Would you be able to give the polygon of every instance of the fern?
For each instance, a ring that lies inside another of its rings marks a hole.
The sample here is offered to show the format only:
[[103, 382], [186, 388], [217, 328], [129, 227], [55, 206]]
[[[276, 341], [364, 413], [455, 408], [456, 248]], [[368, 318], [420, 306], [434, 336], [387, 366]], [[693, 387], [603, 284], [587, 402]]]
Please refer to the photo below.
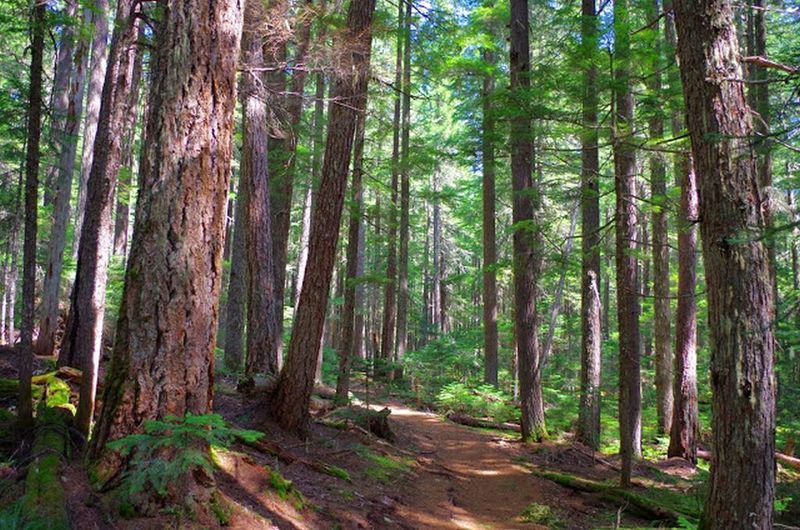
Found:
[[214, 472], [209, 447], [220, 448], [227, 448], [237, 439], [248, 441], [255, 441], [264, 434], [256, 431], [231, 428], [219, 414], [194, 415], [190, 413], [184, 417], [168, 416], [161, 420], [150, 420], [145, 423], [143, 433], [133, 434], [109, 443], [107, 447], [119, 452], [122, 457], [130, 457], [129, 467], [122, 478], [122, 486], [129, 496], [138, 495], [150, 487], [156, 495], [163, 498], [168, 495], [168, 485], [181, 479], [193, 470], [201, 470], [209, 474]]

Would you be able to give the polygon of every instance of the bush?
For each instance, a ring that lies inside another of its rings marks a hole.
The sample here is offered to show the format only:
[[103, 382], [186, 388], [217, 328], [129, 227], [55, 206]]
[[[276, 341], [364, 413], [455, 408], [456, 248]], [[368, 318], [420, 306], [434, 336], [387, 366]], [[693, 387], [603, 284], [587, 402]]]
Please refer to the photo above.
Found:
[[446, 412], [454, 412], [463, 413], [478, 417], [488, 417], [497, 422], [519, 421], [520, 413], [519, 408], [511, 403], [511, 397], [490, 385], [482, 385], [473, 389], [461, 383], [452, 383], [443, 387], [437, 397], [437, 405]]

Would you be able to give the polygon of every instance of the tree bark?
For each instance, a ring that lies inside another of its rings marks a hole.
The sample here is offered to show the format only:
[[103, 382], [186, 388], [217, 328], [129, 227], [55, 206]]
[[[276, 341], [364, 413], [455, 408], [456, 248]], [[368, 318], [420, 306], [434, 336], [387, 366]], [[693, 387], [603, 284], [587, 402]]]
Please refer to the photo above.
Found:
[[318, 197], [313, 209], [309, 250], [309, 260], [302, 288], [289, 351], [272, 403], [273, 414], [281, 426], [288, 430], [302, 432], [306, 431], [309, 414], [308, 409], [323, 329], [324, 317], [328, 302], [331, 279], [336, 253], [345, 190], [357, 117], [363, 114], [365, 109], [372, 35], [371, 29], [375, 0], [351, 0], [348, 10], [347, 26], [335, 43], [335, 48], [340, 52], [345, 67], [335, 74], [335, 80], [331, 91], [326, 148]]
[[247, 336], [247, 358], [245, 371], [248, 376], [265, 373], [274, 375], [278, 373], [278, 346], [280, 339], [275, 313], [279, 304], [276, 297], [272, 220], [269, 190], [268, 157], [268, 125], [265, 105], [266, 95], [264, 76], [260, 73], [265, 64], [262, 43], [262, 29], [267, 20], [264, 4], [257, 0], [246, 2], [242, 40], [242, 63], [243, 69], [240, 95], [243, 112], [242, 182], [247, 188], [245, 235], [248, 273]]
[[229, 182], [236, 73], [242, 24], [241, 3], [234, 1], [185, 0], [184, 9], [166, 10], [156, 29], [150, 94], [136, 217], [113, 355], [106, 382], [102, 409], [89, 451], [92, 457], [104, 456], [99, 476], [120, 466], [115, 454], [106, 450], [107, 442], [142, 430], [144, 421], [172, 415], [203, 414], [211, 411], [218, 298], [222, 276], [222, 254], [226, 198]]
[[80, 177], [78, 189], [78, 204], [76, 212], [73, 240], [73, 258], [77, 260], [79, 243], [82, 230], [84, 214], [86, 207], [88, 183], [93, 163], [95, 142], [100, 114], [102, 96], [106, 74], [108, 59], [108, 20], [109, 4], [108, 0], [94, 0], [90, 8], [93, 14], [92, 19], [93, 35], [88, 90], [86, 100], [86, 114], [84, 122], [82, 156]]
[[588, 62], [584, 75], [582, 110], [583, 130], [581, 138], [582, 148], [581, 187], [582, 236], [581, 307], [582, 337], [581, 348], [580, 403], [576, 438], [594, 450], [599, 449], [600, 437], [600, 376], [602, 339], [601, 335], [600, 280], [600, 236], [598, 127], [598, 100], [596, 92], [597, 64], [598, 20], [596, 9], [596, 0], [582, 0], [581, 42], [582, 55]]
[[538, 329], [539, 320], [537, 311], [538, 293], [538, 280], [542, 258], [538, 255], [541, 237], [537, 226], [540, 203], [539, 190], [534, 184], [532, 177], [533, 148], [529, 97], [531, 82], [528, 9], [528, 0], [511, 0], [510, 62], [511, 84], [511, 98], [520, 109], [511, 120], [511, 166], [513, 197], [512, 214], [514, 226], [513, 243], [515, 311], [515, 332], [519, 357], [518, 368], [520, 387], [522, 439], [538, 441], [547, 437], [541, 383], [541, 362]]
[[[138, 2], [131, 0], [120, 0], [117, 5], [116, 21], [111, 43], [95, 144], [93, 162], [87, 189], [86, 209], [84, 213], [75, 279], [70, 299], [70, 308], [59, 358], [59, 364], [83, 369], [85, 374], [92, 374], [99, 361], [101, 351], [107, 275], [111, 250], [113, 194], [121, 163], [121, 135], [116, 132], [123, 130], [126, 117], [130, 110], [128, 106], [139, 21], [137, 17]], [[88, 420], [78, 412], [78, 422], [84, 421], [86, 430], [89, 425]], [[96, 377], [89, 375], [86, 380]]]
[[[493, 73], [488, 73], [483, 75], [482, 108], [482, 156], [483, 248], [483, 315], [484, 337], [484, 383], [498, 386], [498, 337], [497, 314], [497, 281], [496, 220], [496, 196], [495, 181], [496, 173], [495, 150], [495, 120], [492, 100], [495, 88]], [[491, 67], [495, 64], [494, 54], [490, 49], [482, 52], [484, 62]]]
[[[64, 151], [69, 149], [70, 138], [67, 133], [69, 107], [71, 102], [70, 91], [71, 80], [73, 76], [76, 27], [78, 25], [76, 17], [78, 2], [74, 0], [66, 0], [61, 16], [62, 22], [60, 38], [56, 55], [56, 61], [51, 94], [50, 125], [50, 143], [57, 148], [58, 160], [62, 161]], [[58, 178], [61, 173], [60, 164], [52, 164], [48, 168], [43, 185], [44, 189], [43, 197], [45, 205], [53, 206], [57, 196], [59, 185]]]
[[25, 169], [25, 210], [22, 289], [23, 301], [22, 321], [20, 332], [20, 350], [18, 360], [19, 386], [17, 404], [17, 420], [20, 431], [24, 432], [33, 425], [33, 417], [31, 383], [33, 360], [33, 335], [35, 304], [36, 265], [38, 190], [38, 176], [40, 161], [40, 141], [41, 135], [43, 58], [46, 27], [46, 2], [39, 0], [34, 3], [31, 20], [31, 53], [27, 121], [27, 143]]
[[616, 249], [617, 305], [619, 340], [619, 417], [622, 465], [621, 483], [624, 488], [630, 486], [633, 461], [641, 456], [641, 417], [639, 299], [639, 281], [635, 251], [637, 235], [636, 178], [636, 153], [632, 142], [634, 102], [630, 78], [630, 23], [627, 0], [616, 0], [614, 4], [616, 105], [615, 128], [613, 140], [615, 172], [616, 210]]
[[[68, 88], [68, 102], [63, 129], [59, 134], [59, 160], [55, 196], [48, 202], [52, 202], [54, 208], [42, 294], [40, 310], [40, 327], [39, 334], [35, 347], [35, 354], [42, 356], [52, 356], [55, 350], [59, 316], [59, 304], [61, 297], [61, 280], [70, 209], [73, 176], [77, 150], [78, 134], [82, 112], [85, 75], [88, 59], [88, 41], [81, 37], [74, 55], [70, 59], [74, 61]], [[91, 23], [92, 15], [90, 9], [84, 9], [83, 24], [88, 27]]]
[[[707, 291], [711, 350], [712, 420], [714, 427], [712, 436], [713, 456], [709, 494], [700, 528], [723, 529], [772, 528], [775, 477], [774, 322], [775, 311], [767, 245], [758, 237], [768, 224], [764, 195], [760, 188], [757, 158], [751, 141], [754, 131], [742, 84], [729, 82], [730, 78], [743, 78], [731, 4], [724, 0], [674, 0], [675, 19], [687, 117], [699, 187], [701, 230]], [[742, 487], [754, 483], [758, 487]]]
[[[410, 221], [410, 167], [409, 156], [410, 152], [411, 72], [411, 34], [412, 0], [406, 0], [405, 4], [403, 57], [401, 139], [400, 176], [400, 212], [397, 321], [395, 349], [395, 362], [400, 363], [405, 355], [408, 336], [408, 322], [409, 288], [408, 284]], [[402, 367], [395, 370], [395, 377], [402, 377]]]
[[[397, 313], [396, 293], [397, 285], [397, 240], [398, 226], [397, 222], [400, 166], [399, 168], [401, 117], [401, 94], [396, 91], [394, 105], [392, 157], [391, 162], [391, 201], [387, 211], [387, 243], [386, 282], [384, 288], [384, 301], [380, 356], [385, 362], [391, 362], [394, 356]], [[395, 86], [400, 88], [402, 81], [403, 36], [404, 20], [403, 2], [398, 2], [398, 13], [395, 72]], [[383, 372], [382, 367], [378, 372]]]
[[[697, 386], [697, 309], [695, 293], [696, 288], [698, 199], [696, 179], [691, 155], [682, 153], [675, 156], [675, 175], [681, 190], [678, 218], [678, 277], [677, 308], [675, 320], [675, 366], [673, 384], [674, 402], [668, 456], [683, 458], [692, 463], [697, 463], [698, 409]], [[669, 57], [675, 57], [677, 51], [672, 0], [666, 0], [664, 6], [669, 15], [665, 18], [665, 39]], [[671, 125], [673, 137], [677, 137], [684, 133], [685, 129], [678, 102], [672, 101]], [[674, 94], [680, 94], [681, 83], [678, 67], [668, 69], [670, 91]], [[688, 142], [682, 148], [690, 151]]]
[[[666, 165], [662, 153], [654, 152], [650, 158], [650, 174], [652, 210], [652, 252], [653, 274], [654, 316], [654, 337], [656, 376], [656, 397], [658, 428], [660, 434], [669, 433], [672, 420], [673, 403], [671, 330], [668, 214], [668, 203], [666, 183]], [[649, 21], [654, 21], [654, 32], [649, 44], [653, 58], [651, 62], [652, 75], [650, 79], [650, 117], [648, 125], [650, 140], [661, 140], [664, 135], [664, 124], [660, 106], [662, 99], [662, 85], [661, 72], [663, 63], [661, 59], [660, 8], [660, 0], [651, 0], [647, 13]]]
[[360, 234], [363, 199], [362, 183], [363, 171], [363, 158], [366, 116], [359, 116], [357, 125], [354, 150], [350, 205], [350, 214], [346, 255], [346, 277], [344, 289], [344, 305], [342, 313], [341, 340], [339, 352], [339, 368], [337, 381], [335, 402], [347, 405], [349, 389], [352, 360], [356, 355], [355, 319], [356, 305], [356, 293], [358, 277]]
[[246, 241], [247, 205], [247, 185], [244, 178], [244, 174], [240, 172], [238, 191], [236, 200], [230, 273], [227, 295], [227, 302], [225, 319], [224, 358], [224, 363], [227, 369], [237, 373], [242, 367], [244, 359], [245, 318], [247, 302], [246, 288], [248, 284]]

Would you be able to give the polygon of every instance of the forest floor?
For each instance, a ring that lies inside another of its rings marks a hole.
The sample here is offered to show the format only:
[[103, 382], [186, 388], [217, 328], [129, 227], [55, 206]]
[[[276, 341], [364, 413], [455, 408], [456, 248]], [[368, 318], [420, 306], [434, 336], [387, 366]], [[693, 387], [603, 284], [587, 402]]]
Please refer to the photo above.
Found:
[[[93, 491], [81, 460], [64, 458], [58, 478], [66, 487], [66, 506], [71, 528], [139, 530], [170, 528], [181, 529], [213, 528], [302, 530], [389, 529], [581, 529], [668, 526], [656, 517], [645, 517], [626, 501], [560, 484], [559, 478], [588, 480], [612, 489], [620, 477], [616, 457], [595, 453], [563, 436], [541, 444], [521, 444], [516, 433], [467, 427], [450, 422], [442, 416], [385, 394], [371, 399], [373, 411], [387, 407], [394, 437], [386, 441], [335, 416], [319, 413], [306, 440], [301, 440], [266, 419], [267, 394], [244, 396], [237, 392], [233, 378], [219, 377], [214, 409], [233, 425], [265, 432], [264, 440], [284, 454], [243, 442], [213, 452], [218, 495], [205, 512], [195, 513], [170, 505], [147, 517], [122, 512], [120, 495]], [[680, 459], [643, 461], [636, 469], [634, 493], [652, 504], [695, 517], [701, 506], [707, 472], [693, 468]], [[11, 518], [25, 487], [25, 466], [16, 466], [12, 452], [0, 457], [0, 529]], [[0, 377], [13, 379], [16, 375], [11, 351], [0, 351]], [[11, 435], [14, 405], [6, 400], [0, 404], [7, 412], [0, 417], [0, 430]], [[37, 371], [52, 370], [52, 363], [37, 360]], [[541, 477], [542, 472], [559, 475], [550, 479]], [[9, 443], [0, 449], [14, 450]]]

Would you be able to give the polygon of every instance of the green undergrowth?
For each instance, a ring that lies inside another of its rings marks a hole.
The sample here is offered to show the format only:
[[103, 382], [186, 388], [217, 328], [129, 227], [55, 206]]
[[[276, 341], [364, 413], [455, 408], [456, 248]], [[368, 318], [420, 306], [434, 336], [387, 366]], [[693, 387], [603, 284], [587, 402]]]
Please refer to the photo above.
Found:
[[451, 383], [444, 386], [437, 395], [436, 404], [443, 413], [454, 412], [463, 413], [478, 417], [487, 417], [499, 422], [519, 421], [520, 414], [518, 406], [512, 403], [512, 397], [490, 385], [482, 385], [472, 388], [462, 383]]
[[302, 510], [306, 507], [308, 503], [306, 499], [300, 491], [296, 489], [292, 482], [284, 477], [280, 472], [265, 465], [265, 470], [268, 472], [270, 489], [275, 492], [279, 498], [290, 503], [296, 510]]
[[563, 524], [557, 515], [550, 506], [536, 503], [533, 503], [526, 507], [526, 508], [519, 517], [519, 521], [527, 523], [534, 523], [544, 525], [553, 530], [565, 528]]

